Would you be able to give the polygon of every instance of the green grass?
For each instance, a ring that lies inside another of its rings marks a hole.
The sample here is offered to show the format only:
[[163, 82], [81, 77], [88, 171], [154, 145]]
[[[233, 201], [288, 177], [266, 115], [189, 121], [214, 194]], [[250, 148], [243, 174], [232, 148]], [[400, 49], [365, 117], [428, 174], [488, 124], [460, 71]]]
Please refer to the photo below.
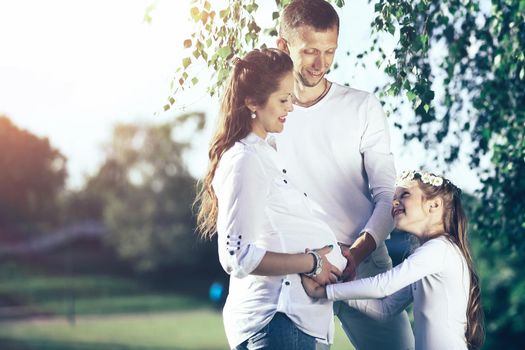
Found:
[[[6, 262], [0, 265], [0, 297], [28, 307], [48, 316], [18, 320], [2, 318], [2, 310], [0, 306], [0, 350], [184, 350], [211, 350], [228, 349], [220, 311], [214, 309], [208, 300], [194, 296], [160, 290], [139, 280], [126, 277], [96, 274], [88, 274], [71, 276], [54, 273], [36, 266]], [[336, 342], [332, 350], [348, 350], [353, 349], [340, 327], [336, 326]]]
[[8, 297], [16, 304], [29, 306], [40, 314], [61, 315], [69, 315], [73, 310], [77, 315], [149, 312], [181, 310], [192, 310], [211, 305], [205, 299], [159, 291], [143, 284], [139, 280], [117, 276], [101, 275], [96, 274], [73, 276], [55, 275], [48, 272], [26, 270], [28, 267], [8, 265], [0, 268], [0, 296]]
[[[0, 329], [0, 338], [13, 340], [17, 340], [21, 343], [31, 344], [37, 349], [46, 349], [45, 344], [55, 347], [62, 344], [59, 348], [81, 349], [85, 348], [98, 349], [113, 349], [117, 348], [128, 349], [200, 349], [204, 350], [227, 349], [227, 345], [222, 326], [221, 315], [211, 310], [199, 310], [169, 313], [93, 316], [85, 316], [77, 318], [76, 323], [72, 325], [62, 318], [47, 320], [15, 322], [3, 324]], [[37, 344], [44, 344], [44, 347], [37, 347]]]
[[[220, 350], [228, 348], [222, 325], [222, 318], [220, 312], [210, 309], [148, 314], [149, 313], [121, 315], [85, 316], [78, 317], [74, 325], [67, 322], [65, 318], [58, 318], [0, 323], [0, 344], [2, 349], [59, 350], [82, 350], [86, 349], [111, 350], [119, 349], [126, 350], [143, 350], [147, 349], [158, 350], [170, 349], [175, 350]], [[337, 326], [335, 343], [331, 350], [353, 349], [346, 338], [339, 326]]]

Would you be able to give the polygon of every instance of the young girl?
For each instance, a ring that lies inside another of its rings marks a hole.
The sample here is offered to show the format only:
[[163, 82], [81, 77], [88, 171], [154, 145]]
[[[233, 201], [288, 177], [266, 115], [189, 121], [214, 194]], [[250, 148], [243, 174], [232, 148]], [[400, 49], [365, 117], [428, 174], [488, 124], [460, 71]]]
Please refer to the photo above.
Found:
[[479, 280], [474, 268], [467, 240], [467, 222], [461, 202], [459, 189], [447, 179], [428, 173], [410, 171], [402, 174], [396, 183], [397, 188], [394, 196], [392, 214], [396, 227], [417, 237], [421, 245], [410, 256], [394, 269], [374, 277], [343, 283], [320, 286], [310, 279], [303, 277], [303, 284], [309, 296], [333, 300], [362, 299], [366, 300], [348, 300], [349, 305], [377, 319], [385, 319], [400, 312], [413, 302], [416, 349], [426, 350], [431, 349], [479, 349], [483, 342], [484, 337]]
[[[274, 145], [268, 137], [268, 133], [282, 132], [288, 112], [293, 109], [291, 99], [294, 84], [291, 59], [283, 52], [276, 49], [264, 49], [250, 51], [245, 57], [236, 61], [223, 95], [218, 128], [212, 140], [209, 152], [210, 164], [200, 196], [200, 209], [198, 215], [199, 230], [203, 236], [210, 237], [217, 231], [220, 264], [230, 276], [229, 292], [223, 312], [224, 324], [230, 347], [237, 350], [256, 349], [314, 350], [317, 342], [332, 343], [333, 327], [332, 303], [328, 301], [315, 301], [306, 294], [301, 284], [300, 273], [307, 274], [323, 285], [335, 280], [347, 263], [339, 248], [332, 249], [337, 243], [335, 236], [326, 223], [315, 218], [313, 205], [305, 193], [299, 190], [288, 177], [286, 168], [281, 165]], [[305, 252], [306, 248], [322, 248]]]

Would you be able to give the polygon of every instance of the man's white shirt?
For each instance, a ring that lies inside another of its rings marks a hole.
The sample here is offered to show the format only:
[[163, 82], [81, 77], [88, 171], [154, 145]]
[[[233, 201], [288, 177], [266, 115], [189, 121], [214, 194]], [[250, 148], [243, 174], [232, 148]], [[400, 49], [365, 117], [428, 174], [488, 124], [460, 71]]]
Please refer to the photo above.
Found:
[[332, 228], [339, 242], [351, 245], [362, 231], [368, 231], [379, 246], [393, 229], [393, 221], [390, 213], [396, 172], [392, 155], [390, 151], [390, 138], [386, 119], [381, 104], [372, 94], [333, 83], [327, 95], [316, 104], [307, 108], [294, 105], [294, 110], [288, 114], [283, 133], [275, 135], [279, 155], [287, 164], [289, 177], [301, 188], [307, 191], [323, 210], [320, 218]]

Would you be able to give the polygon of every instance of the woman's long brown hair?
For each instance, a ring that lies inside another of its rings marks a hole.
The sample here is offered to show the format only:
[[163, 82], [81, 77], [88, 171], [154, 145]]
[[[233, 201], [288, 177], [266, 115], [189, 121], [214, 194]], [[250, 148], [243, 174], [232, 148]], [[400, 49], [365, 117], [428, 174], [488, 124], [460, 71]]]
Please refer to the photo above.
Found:
[[467, 306], [467, 325], [465, 333], [468, 349], [473, 350], [480, 349], [484, 341], [484, 317], [481, 302], [481, 293], [479, 277], [476, 272], [470, 251], [467, 230], [467, 220], [461, 200], [461, 190], [448, 180], [444, 179], [442, 186], [435, 186], [422, 182], [420, 173], [416, 173], [413, 178], [418, 181], [420, 187], [427, 199], [439, 197], [443, 198], [443, 222], [445, 231], [449, 234], [447, 238], [452, 242], [458, 246], [466, 261], [470, 276], [470, 281], [469, 298]]
[[252, 131], [252, 123], [251, 112], [246, 105], [246, 100], [251, 99], [256, 106], [264, 106], [272, 93], [278, 90], [280, 82], [285, 74], [293, 71], [293, 63], [287, 54], [277, 49], [253, 49], [241, 59], [236, 59], [221, 100], [218, 125], [209, 147], [209, 164], [207, 174], [202, 182], [202, 186], [195, 202], [199, 207], [197, 217], [197, 230], [203, 238], [211, 238], [216, 232], [216, 224], [218, 212], [217, 198], [212, 186], [213, 179], [220, 160], [223, 154], [237, 142], [247, 136]]

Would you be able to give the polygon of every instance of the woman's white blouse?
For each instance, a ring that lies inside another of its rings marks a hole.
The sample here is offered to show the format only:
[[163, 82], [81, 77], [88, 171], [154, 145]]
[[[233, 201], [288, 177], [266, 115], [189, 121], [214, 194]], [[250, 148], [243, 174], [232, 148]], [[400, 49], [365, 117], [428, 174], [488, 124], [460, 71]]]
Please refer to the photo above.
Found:
[[348, 300], [349, 305], [376, 319], [386, 319], [402, 311], [413, 301], [416, 349], [434, 350], [449, 349], [454, 350], [467, 349], [465, 334], [467, 321], [466, 314], [470, 284], [470, 274], [465, 260], [458, 247], [446, 238], [442, 236], [428, 241], [419, 247], [403, 262], [391, 270], [376, 276], [344, 283], [329, 285], [326, 290], [328, 299], [333, 300], [362, 299], [367, 300]]
[[259, 264], [267, 251], [287, 253], [303, 253], [306, 248], [315, 249], [331, 244], [335, 247], [328, 256], [329, 260], [342, 271], [347, 263], [340, 253], [335, 236], [328, 226], [313, 214], [320, 209], [308, 199], [307, 193], [300, 192], [288, 178], [286, 168], [281, 166], [276, 150], [266, 141], [252, 133], [224, 153], [215, 174], [212, 185], [218, 200], [218, 217], [217, 224], [219, 257], [221, 265], [230, 276], [229, 294], [223, 312], [225, 329], [230, 346], [234, 347], [250, 337], [269, 323], [276, 312], [284, 312], [303, 332], [329, 342], [333, 340], [333, 326], [332, 303], [327, 300], [315, 300], [307, 296], [303, 288], [298, 274], [279, 276], [259, 276], [250, 274]]

